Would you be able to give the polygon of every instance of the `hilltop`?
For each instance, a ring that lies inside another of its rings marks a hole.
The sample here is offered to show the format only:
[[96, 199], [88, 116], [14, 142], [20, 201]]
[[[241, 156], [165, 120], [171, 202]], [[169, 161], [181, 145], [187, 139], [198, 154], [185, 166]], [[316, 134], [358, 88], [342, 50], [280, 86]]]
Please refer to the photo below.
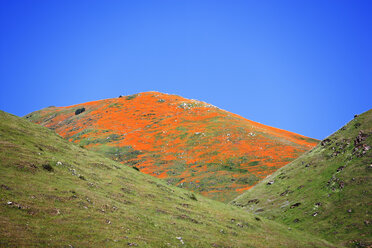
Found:
[[24, 116], [29, 120], [54, 130], [64, 138], [88, 149], [100, 152], [111, 158], [124, 164], [134, 167], [147, 174], [164, 179], [170, 184], [198, 192], [208, 197], [222, 201], [229, 201], [275, 171], [315, 146], [319, 141], [304, 136], [251, 121], [201, 101], [185, 99], [179, 96], [153, 92], [146, 92], [138, 94], [80, 104], [67, 107], [49, 107]]
[[127, 247], [131, 246], [148, 247], [335, 247], [313, 236], [293, 230], [289, 230], [284, 226], [263, 218], [257, 218], [236, 207], [212, 200], [177, 187], [167, 185], [164, 181], [139, 172], [94, 152], [79, 147], [65, 140], [46, 128], [29, 122], [21, 118], [0, 111], [0, 247], [23, 247], [27, 246], [38, 247]]
[[354, 247], [371, 247], [372, 243], [371, 223], [372, 175], [372, 109], [356, 117], [339, 130], [324, 140], [313, 149], [277, 171], [233, 201], [231, 203], [242, 207], [247, 211], [272, 219], [303, 231], [307, 231], [320, 236], [333, 242], [348, 245]]

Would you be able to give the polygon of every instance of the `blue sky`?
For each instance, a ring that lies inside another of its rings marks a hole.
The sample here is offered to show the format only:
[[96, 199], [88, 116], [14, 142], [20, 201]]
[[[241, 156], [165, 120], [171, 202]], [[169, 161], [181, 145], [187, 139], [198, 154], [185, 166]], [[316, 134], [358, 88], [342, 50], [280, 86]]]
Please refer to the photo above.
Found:
[[63, 106], [146, 91], [157, 91], [175, 94], [204, 101], [252, 120], [312, 137], [322, 139], [338, 129], [352, 118], [354, 114], [364, 112], [372, 107], [372, 16], [372, 2], [355, 0], [287, 1], [191, 0], [149, 1], [39, 0], [1, 0], [0, 5], [0, 109], [20, 116], [51, 105]]

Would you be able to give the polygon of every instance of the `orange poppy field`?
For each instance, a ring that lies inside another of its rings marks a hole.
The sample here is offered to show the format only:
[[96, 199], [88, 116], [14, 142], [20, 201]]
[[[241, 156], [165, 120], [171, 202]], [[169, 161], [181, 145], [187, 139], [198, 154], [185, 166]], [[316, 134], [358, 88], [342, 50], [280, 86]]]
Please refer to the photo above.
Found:
[[[165, 180], [171, 184], [194, 191], [211, 198], [226, 202], [231, 200], [254, 185], [259, 181], [293, 160], [316, 145], [320, 141], [294, 133], [261, 124], [244, 118], [201, 101], [186, 99], [180, 96], [154, 92], [146, 92], [133, 95], [96, 101], [65, 107], [49, 107], [32, 113], [26, 116], [27, 119], [52, 129], [64, 138], [81, 146], [101, 153], [128, 166], [134, 167], [142, 172]], [[84, 112], [74, 113], [79, 109], [83, 108]]]

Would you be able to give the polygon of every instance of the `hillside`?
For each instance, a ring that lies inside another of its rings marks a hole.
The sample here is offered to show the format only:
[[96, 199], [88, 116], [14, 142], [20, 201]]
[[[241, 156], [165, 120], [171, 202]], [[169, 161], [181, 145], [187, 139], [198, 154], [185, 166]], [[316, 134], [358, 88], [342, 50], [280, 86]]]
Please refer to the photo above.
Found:
[[222, 201], [229, 201], [261, 180], [316, 145], [318, 141], [297, 134], [256, 123], [203, 102], [183, 98], [179, 96], [153, 92], [146, 92], [128, 96], [85, 103], [67, 107], [51, 107], [26, 115], [27, 119], [52, 129], [66, 139], [91, 150], [100, 152], [124, 164], [137, 167], [141, 172], [165, 179], [168, 183], [200, 193], [208, 197]]
[[236, 207], [224, 204], [167, 184], [161, 180], [142, 173], [95, 153], [69, 143], [46, 128], [0, 111], [0, 247], [46, 247], [125, 247], [129, 246], [148, 247], [296, 247], [334, 247], [312, 236], [288, 229], [281, 225], [263, 218], [257, 219]]
[[324, 140], [316, 147], [286, 166], [282, 168], [233, 201], [232, 203], [242, 207], [246, 210], [272, 219], [301, 230], [309, 231], [333, 242], [340, 243], [355, 247], [372, 247], [371, 223], [372, 203], [372, 148], [372, 110], [369, 111], [357, 116], [345, 126]]

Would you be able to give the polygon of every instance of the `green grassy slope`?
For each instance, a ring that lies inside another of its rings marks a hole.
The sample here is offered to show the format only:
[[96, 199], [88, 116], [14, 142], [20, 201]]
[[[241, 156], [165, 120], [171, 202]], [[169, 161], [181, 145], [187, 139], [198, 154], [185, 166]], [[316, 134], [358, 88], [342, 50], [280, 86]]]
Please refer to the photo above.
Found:
[[236, 199], [232, 203], [252, 212], [278, 221], [301, 230], [309, 231], [333, 242], [358, 247], [371, 247], [372, 236], [371, 232], [372, 192], [372, 110], [369, 111], [355, 118], [345, 126], [323, 141], [315, 148], [279, 170]]
[[167, 185], [164, 181], [139, 172], [93, 152], [83, 149], [68, 142], [48, 129], [12, 115], [0, 111], [0, 247], [46, 246], [59, 247], [125, 247], [129, 246], [148, 247], [334, 247], [327, 242], [284, 226], [263, 218], [257, 219], [252, 215], [234, 206], [211, 200], [176, 187]]

